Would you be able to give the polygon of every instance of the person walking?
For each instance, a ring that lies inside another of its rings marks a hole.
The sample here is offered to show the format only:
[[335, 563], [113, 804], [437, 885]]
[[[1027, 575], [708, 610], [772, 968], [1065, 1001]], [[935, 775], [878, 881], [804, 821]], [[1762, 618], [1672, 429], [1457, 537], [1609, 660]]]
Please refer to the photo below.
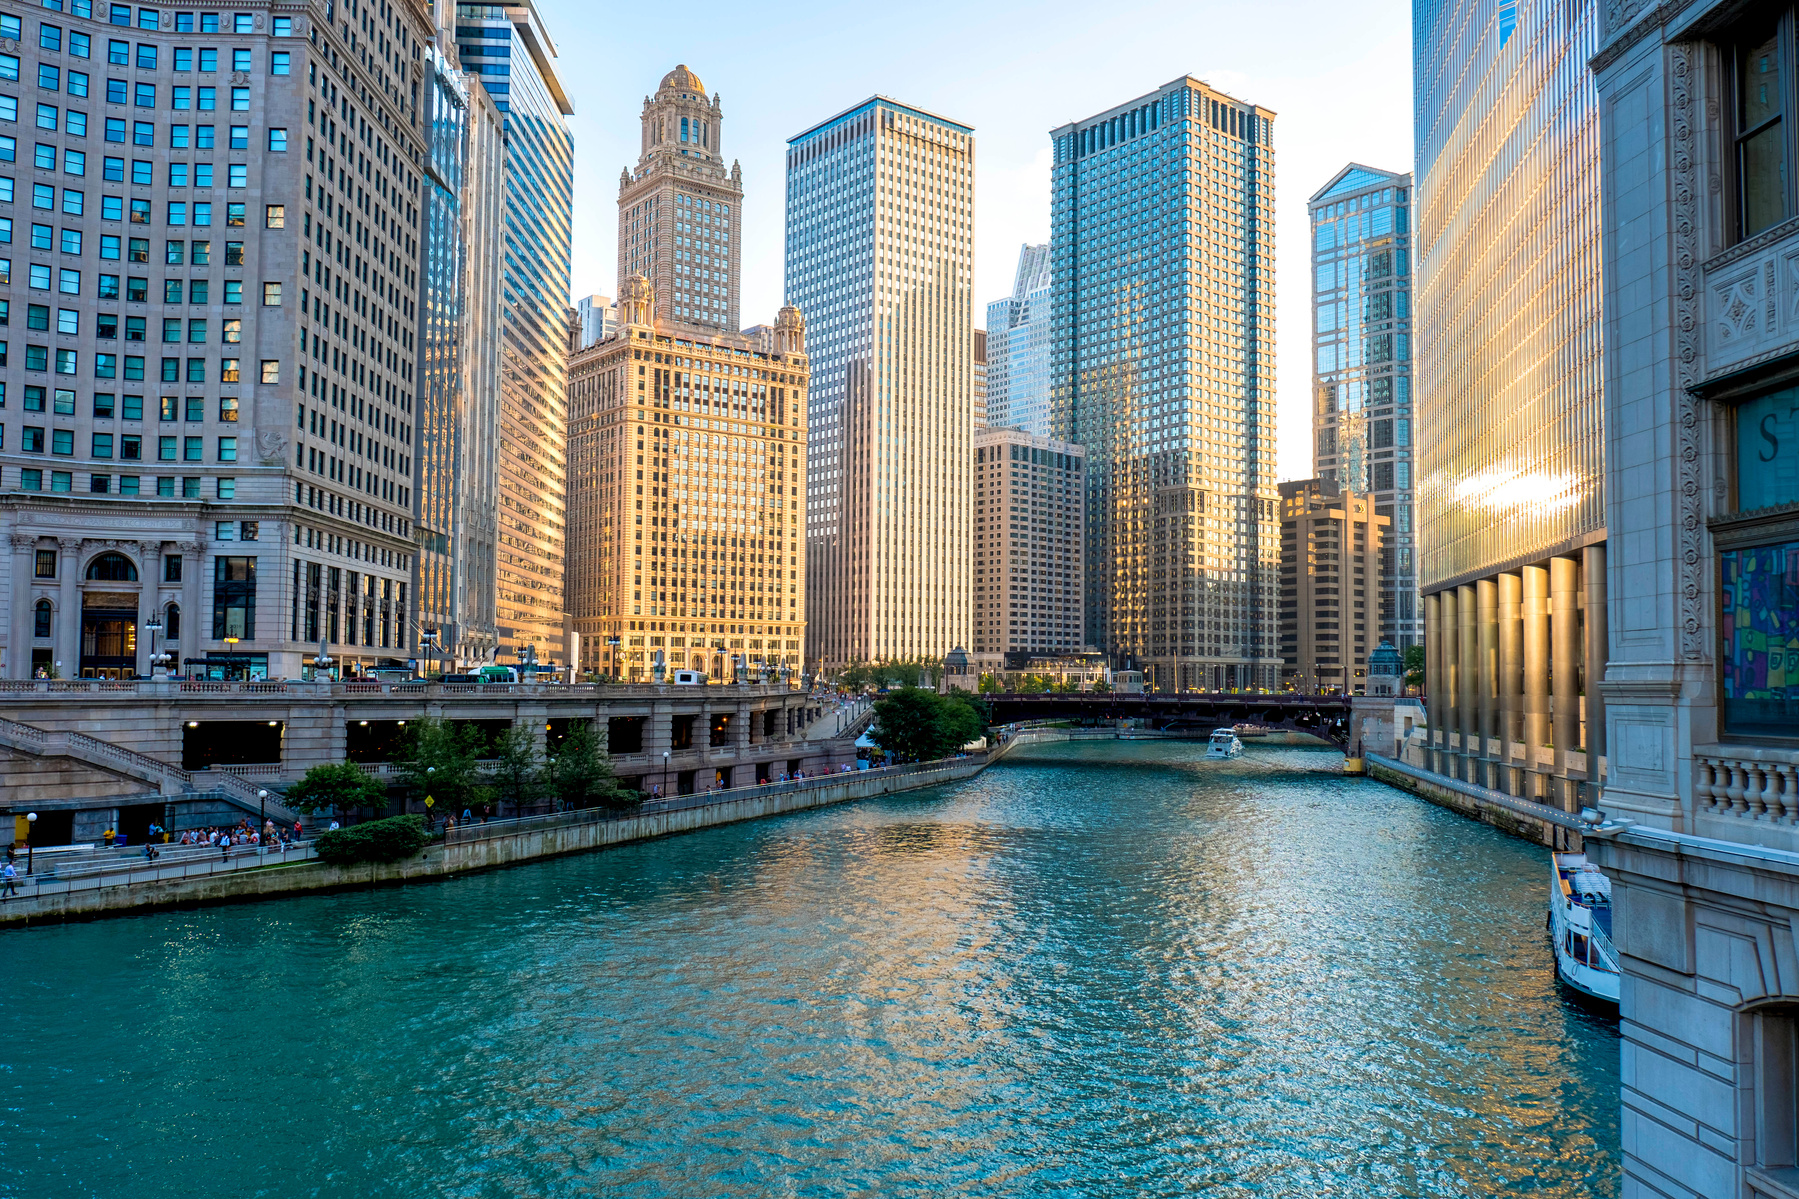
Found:
[[16, 867], [10, 859], [0, 869], [0, 900], [5, 900], [18, 893]]

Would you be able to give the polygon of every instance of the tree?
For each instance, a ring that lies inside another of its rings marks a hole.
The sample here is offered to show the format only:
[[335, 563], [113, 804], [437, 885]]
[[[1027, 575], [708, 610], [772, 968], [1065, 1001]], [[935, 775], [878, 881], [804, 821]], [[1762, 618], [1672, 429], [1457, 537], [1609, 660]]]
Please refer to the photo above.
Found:
[[285, 792], [283, 799], [286, 806], [298, 812], [309, 814], [331, 809], [346, 812], [362, 808], [377, 810], [386, 807], [386, 785], [353, 763], [317, 765], [311, 768]]
[[921, 688], [900, 688], [875, 704], [875, 721], [870, 733], [871, 740], [890, 755], [900, 759], [922, 761], [945, 757], [981, 735], [983, 724], [979, 713], [961, 697], [945, 697]]
[[1033, 674], [1025, 674], [1018, 688], [1020, 694], [1039, 694], [1047, 692], [1050, 686], [1049, 680], [1044, 676]]
[[997, 676], [991, 673], [983, 673], [978, 684], [980, 692], [984, 694], [999, 693], [1003, 690], [1002, 685]]
[[580, 720], [573, 723], [558, 750], [548, 776], [552, 792], [562, 807], [579, 809], [595, 807], [621, 808], [633, 805], [635, 794], [627, 795], [619, 787], [607, 754], [591, 721]]
[[410, 742], [405, 757], [397, 764], [410, 789], [419, 799], [429, 796], [449, 810], [471, 807], [483, 798], [478, 760], [482, 737], [476, 728], [426, 717], [415, 721], [409, 726]]
[[494, 748], [495, 761], [488, 771], [500, 801], [508, 801], [521, 808], [534, 802], [542, 792], [542, 766], [536, 750], [534, 731], [530, 726], [514, 723], [497, 738]]
[[1406, 646], [1403, 652], [1403, 684], [1408, 688], [1423, 688], [1425, 684], [1425, 648], [1420, 645]]
[[342, 829], [328, 830], [320, 834], [316, 843], [318, 856], [329, 864], [346, 865], [362, 861], [390, 863], [406, 858], [419, 851], [431, 838], [418, 814], [404, 814], [386, 819], [370, 821]]
[[1090, 690], [1094, 693], [1110, 693], [1113, 689], [1109, 680], [1103, 677], [1095, 679]]

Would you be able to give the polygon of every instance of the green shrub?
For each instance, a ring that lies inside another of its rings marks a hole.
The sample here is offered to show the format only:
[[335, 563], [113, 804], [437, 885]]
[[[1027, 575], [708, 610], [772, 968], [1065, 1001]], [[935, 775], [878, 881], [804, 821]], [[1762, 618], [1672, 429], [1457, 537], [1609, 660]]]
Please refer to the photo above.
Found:
[[316, 843], [319, 858], [331, 864], [345, 865], [363, 861], [393, 863], [417, 853], [430, 839], [421, 817], [415, 814], [407, 814], [322, 832]]

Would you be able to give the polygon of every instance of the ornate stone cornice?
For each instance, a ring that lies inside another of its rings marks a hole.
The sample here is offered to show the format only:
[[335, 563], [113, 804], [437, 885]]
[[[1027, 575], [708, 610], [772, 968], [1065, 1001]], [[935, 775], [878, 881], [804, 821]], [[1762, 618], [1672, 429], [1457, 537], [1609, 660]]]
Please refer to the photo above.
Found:
[[1673, 405], [1676, 429], [1678, 632], [1680, 658], [1690, 662], [1709, 660], [1704, 606], [1707, 593], [1704, 514], [1702, 405], [1691, 392], [1702, 370], [1702, 266], [1700, 261], [1699, 172], [1694, 71], [1699, 48], [1695, 43], [1675, 42], [1666, 47], [1670, 102], [1670, 169], [1672, 180], [1676, 347]]
[[1604, 16], [1603, 33], [1611, 38], [1589, 61], [1589, 67], [1596, 72], [1603, 71], [1635, 46], [1661, 31], [1670, 20], [1690, 4], [1693, 0], [1668, 0], [1651, 8], [1647, 0], [1608, 0]]

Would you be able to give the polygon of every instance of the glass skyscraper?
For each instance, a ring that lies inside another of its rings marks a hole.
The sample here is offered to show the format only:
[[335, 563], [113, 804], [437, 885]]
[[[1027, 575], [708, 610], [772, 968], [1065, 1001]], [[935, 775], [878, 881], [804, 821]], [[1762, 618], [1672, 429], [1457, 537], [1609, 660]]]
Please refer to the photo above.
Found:
[[988, 305], [987, 425], [994, 428], [1015, 427], [1040, 437], [1049, 435], [1049, 381], [1051, 318], [1053, 289], [1049, 245], [1022, 245], [1012, 294]]
[[500, 227], [504, 153], [499, 111], [473, 77], [459, 69], [452, 29], [439, 29], [437, 42], [426, 49], [425, 134], [430, 165], [422, 190], [423, 257], [420, 273], [417, 521], [419, 550], [414, 565], [419, 654], [428, 660], [465, 666], [491, 660], [497, 647], [497, 459], [500, 422], [498, 362]]
[[1379, 561], [1379, 629], [1369, 651], [1383, 638], [1402, 648], [1422, 643], [1414, 544], [1411, 294], [1410, 177], [1350, 163], [1310, 200], [1314, 326], [1314, 476], [1336, 482], [1344, 491], [1375, 494], [1376, 515], [1389, 518]]
[[790, 139], [787, 159], [786, 286], [788, 301], [805, 312], [811, 369], [807, 520], [807, 658], [824, 666], [922, 656], [940, 657], [970, 641], [970, 474], [973, 409], [972, 230], [974, 141], [971, 127], [877, 96]]
[[1559, 0], [1524, 9], [1464, 0], [1421, 0], [1414, 4], [1416, 478], [1417, 530], [1430, 710], [1432, 768], [1495, 789], [1576, 809], [1599, 781], [1605, 741], [1603, 679], [1607, 654], [1605, 479], [1607, 445], [1602, 368], [1600, 111], [1590, 61], [1599, 48], [1599, 7]]
[[1272, 114], [1186, 76], [1135, 100], [1053, 132], [1051, 435], [1084, 446], [1087, 453], [1087, 641], [1140, 668], [1157, 689], [1276, 688], [1280, 678], [1276, 592], [1279, 549], [1275, 449]]
[[523, 656], [528, 645], [542, 663], [563, 658], [566, 440], [566, 313], [570, 288], [572, 208], [572, 139], [565, 118], [574, 112], [555, 71], [556, 53], [533, 2], [510, 5], [458, 4], [456, 19], [457, 46], [465, 69], [477, 75], [504, 116], [506, 150], [502, 250], [501, 421], [499, 464], [498, 634], [501, 653]]

